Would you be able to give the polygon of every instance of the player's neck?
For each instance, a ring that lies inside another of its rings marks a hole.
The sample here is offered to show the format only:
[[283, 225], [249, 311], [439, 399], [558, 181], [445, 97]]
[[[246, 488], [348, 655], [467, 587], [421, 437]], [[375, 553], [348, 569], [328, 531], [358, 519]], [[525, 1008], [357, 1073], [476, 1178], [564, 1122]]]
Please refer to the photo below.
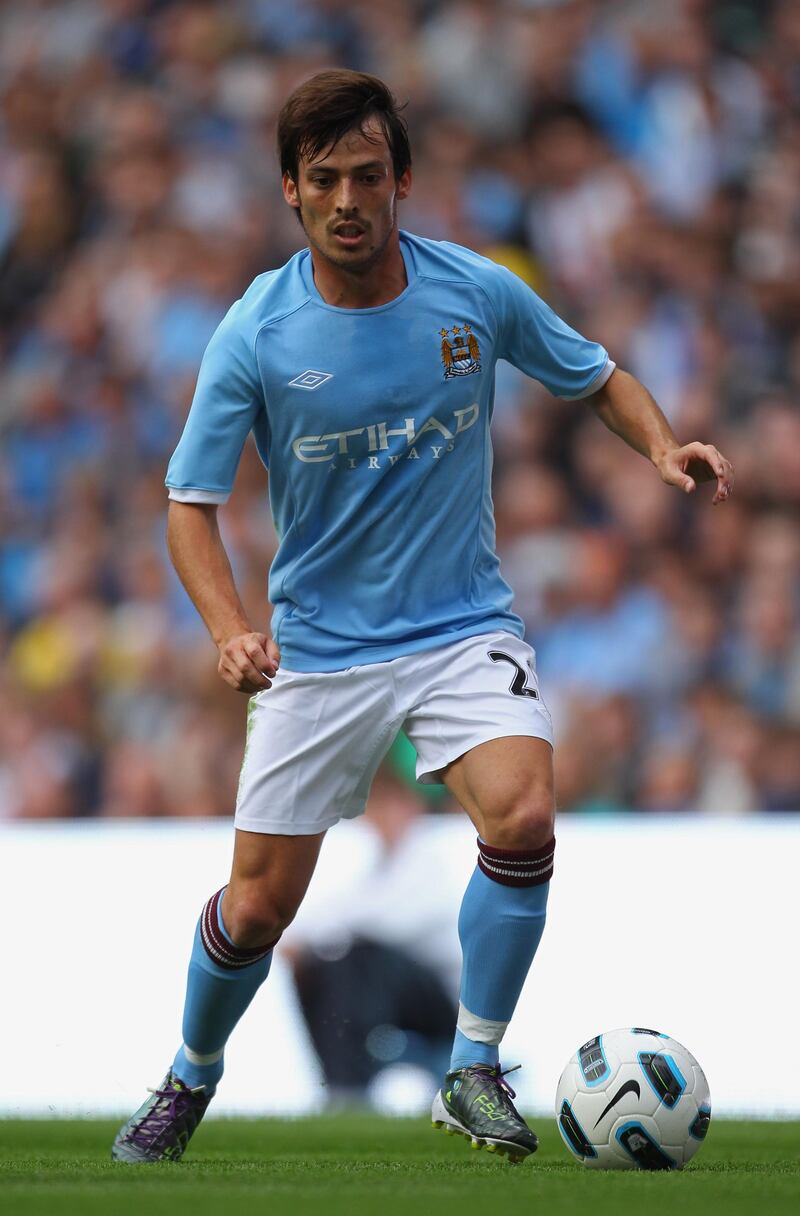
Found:
[[325, 303], [335, 307], [355, 309], [377, 307], [390, 302], [399, 296], [407, 287], [408, 279], [399, 241], [399, 235], [396, 230], [378, 259], [367, 268], [350, 270], [333, 263], [314, 247], [310, 248], [315, 286]]

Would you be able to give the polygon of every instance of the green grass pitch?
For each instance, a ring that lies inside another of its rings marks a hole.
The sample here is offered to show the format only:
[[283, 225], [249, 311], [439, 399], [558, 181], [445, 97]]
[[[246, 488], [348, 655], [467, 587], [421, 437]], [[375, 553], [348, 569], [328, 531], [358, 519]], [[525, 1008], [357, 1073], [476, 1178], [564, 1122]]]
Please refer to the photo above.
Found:
[[712, 1122], [707, 1140], [687, 1170], [674, 1174], [601, 1173], [585, 1170], [571, 1160], [551, 1119], [532, 1120], [542, 1140], [538, 1154], [516, 1167], [471, 1149], [464, 1140], [435, 1133], [425, 1120], [388, 1120], [360, 1114], [295, 1120], [209, 1120], [198, 1131], [182, 1164], [132, 1167], [110, 1162], [107, 1152], [118, 1123], [91, 1121], [0, 1121], [0, 1211], [6, 1216], [133, 1216], [207, 1216], [257, 1216], [429, 1216], [449, 1216], [529, 1213], [541, 1216], [570, 1216], [583, 1211], [589, 1216], [738, 1216], [745, 1213], [763, 1216], [800, 1212], [800, 1122]]

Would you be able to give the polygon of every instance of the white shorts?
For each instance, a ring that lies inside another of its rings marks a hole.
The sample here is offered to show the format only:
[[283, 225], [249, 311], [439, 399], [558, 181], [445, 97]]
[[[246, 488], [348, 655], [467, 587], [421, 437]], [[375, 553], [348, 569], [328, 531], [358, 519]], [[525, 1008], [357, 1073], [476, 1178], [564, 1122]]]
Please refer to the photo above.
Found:
[[400, 729], [405, 730], [417, 752], [417, 780], [436, 781], [441, 770], [472, 748], [493, 738], [530, 735], [553, 743], [552, 719], [540, 696], [531, 647], [507, 632], [493, 632], [400, 658], [329, 673], [302, 673], [280, 669], [270, 687], [250, 699], [245, 751], [237, 799], [235, 826], [239, 829], [270, 834], [301, 835], [323, 832], [341, 819], [363, 814], [373, 777]]

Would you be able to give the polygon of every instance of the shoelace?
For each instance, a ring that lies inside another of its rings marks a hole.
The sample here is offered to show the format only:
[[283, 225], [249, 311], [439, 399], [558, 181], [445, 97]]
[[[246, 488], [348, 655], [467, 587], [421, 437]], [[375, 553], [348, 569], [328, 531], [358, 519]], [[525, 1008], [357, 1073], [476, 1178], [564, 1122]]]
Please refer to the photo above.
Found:
[[498, 1064], [496, 1071], [496, 1078], [499, 1086], [512, 1100], [516, 1098], [516, 1093], [505, 1079], [507, 1075], [520, 1069], [522, 1066], [521, 1064], [512, 1067], [505, 1070], [501, 1071]]
[[126, 1138], [142, 1147], [150, 1147], [171, 1124], [192, 1109], [192, 1099], [201, 1088], [194, 1090], [169, 1085], [162, 1089], [148, 1087], [148, 1092], [160, 1099], [143, 1117]]
[[483, 1076], [489, 1075], [497, 1084], [502, 1093], [509, 1099], [508, 1103], [516, 1115], [517, 1113], [512, 1104], [512, 1100], [516, 1098], [516, 1092], [504, 1078], [509, 1074], [520, 1069], [523, 1065], [517, 1065], [501, 1071], [499, 1064], [492, 1068], [478, 1065], [468, 1069], [465, 1071], [471, 1071]]

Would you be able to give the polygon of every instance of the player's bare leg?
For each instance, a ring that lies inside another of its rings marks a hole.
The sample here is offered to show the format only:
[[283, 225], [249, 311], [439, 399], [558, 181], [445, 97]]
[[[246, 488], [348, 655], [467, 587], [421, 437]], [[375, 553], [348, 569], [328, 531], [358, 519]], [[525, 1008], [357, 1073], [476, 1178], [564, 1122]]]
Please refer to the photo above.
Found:
[[269, 972], [273, 947], [298, 910], [316, 865], [324, 833], [308, 836], [283, 836], [237, 831], [230, 882], [223, 892], [217, 892], [204, 906], [196, 932], [189, 970], [183, 1021], [183, 1042], [163, 1082], [118, 1133], [111, 1152], [114, 1159], [134, 1163], [179, 1159], [205, 1112], [222, 1074], [224, 1048], [229, 1036]]
[[459, 923], [463, 965], [458, 1024], [451, 1067], [433, 1105], [434, 1124], [469, 1137], [476, 1148], [484, 1147], [518, 1162], [537, 1149], [537, 1139], [513, 1106], [514, 1093], [502, 1077], [497, 1051], [517, 1001], [543, 930], [549, 880], [552, 871], [554, 808], [552, 752], [549, 742], [536, 738], [513, 736], [493, 740], [471, 749], [442, 772], [444, 781], [474, 822], [479, 834], [479, 862], [463, 900]]
[[482, 840], [499, 848], [516, 849], [536, 849], [546, 844], [553, 837], [555, 810], [552, 746], [544, 739], [522, 736], [511, 736], [491, 740], [472, 749], [452, 763], [442, 774], [444, 782], [472, 820]]
[[231, 876], [222, 901], [226, 929], [237, 946], [246, 949], [277, 938], [292, 921], [304, 897], [315, 868], [325, 834], [284, 836], [236, 830]]

